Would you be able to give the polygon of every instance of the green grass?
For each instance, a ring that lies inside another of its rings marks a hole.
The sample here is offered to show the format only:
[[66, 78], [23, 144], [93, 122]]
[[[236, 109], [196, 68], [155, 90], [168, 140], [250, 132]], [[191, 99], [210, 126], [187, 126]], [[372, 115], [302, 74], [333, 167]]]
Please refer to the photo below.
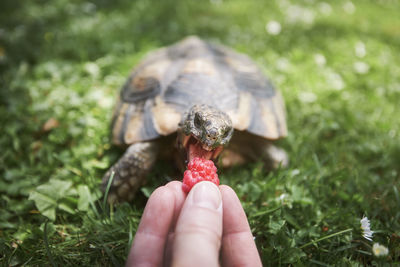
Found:
[[[248, 54], [258, 62], [285, 97], [289, 131], [288, 138], [279, 142], [289, 153], [291, 161], [289, 168], [267, 173], [259, 162], [227, 170], [220, 174], [222, 183], [230, 185], [238, 194], [246, 211], [260, 253], [265, 265], [327, 266], [400, 265], [400, 47], [400, 2], [395, 0], [367, 1], [282, 1], [149, 1], [145, 0], [91, 1], [44, 0], [24, 1], [3, 0], [0, 5], [0, 149], [0, 262], [3, 266], [82, 265], [123, 265], [148, 195], [155, 188], [169, 180], [167, 163], [158, 163], [146, 186], [132, 204], [125, 204], [114, 209], [104, 205], [99, 186], [103, 173], [123, 152], [110, 145], [109, 125], [115, 96], [133, 67], [148, 51], [174, 42], [192, 33], [212, 41], [222, 43]], [[372, 243], [362, 237], [359, 220], [365, 215], [371, 220], [371, 227], [375, 232], [373, 239], [389, 248], [389, 256], [376, 258], [371, 251]], [[283, 27], [277, 36], [266, 32], [266, 24], [274, 19]], [[43, 126], [51, 117], [59, 122], [51, 130], [44, 130]]]

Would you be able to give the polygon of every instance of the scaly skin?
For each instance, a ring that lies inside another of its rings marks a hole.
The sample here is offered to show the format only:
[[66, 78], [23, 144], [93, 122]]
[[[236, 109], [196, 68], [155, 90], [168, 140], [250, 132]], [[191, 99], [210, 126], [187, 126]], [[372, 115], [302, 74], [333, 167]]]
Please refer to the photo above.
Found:
[[183, 115], [183, 119], [179, 125], [180, 130], [186, 135], [192, 135], [203, 144], [210, 148], [214, 149], [219, 146], [228, 144], [231, 138], [233, 133], [233, 129], [231, 120], [229, 116], [225, 113], [213, 107], [205, 105], [194, 105], [184, 117]]
[[135, 193], [143, 183], [146, 176], [156, 160], [158, 152], [158, 144], [155, 140], [151, 142], [144, 142], [132, 144], [126, 151], [119, 161], [112, 166], [103, 177], [102, 186], [103, 191], [105, 191], [109, 180], [114, 171], [114, 177], [108, 196], [108, 202], [112, 204], [125, 201], [131, 201], [133, 198]]

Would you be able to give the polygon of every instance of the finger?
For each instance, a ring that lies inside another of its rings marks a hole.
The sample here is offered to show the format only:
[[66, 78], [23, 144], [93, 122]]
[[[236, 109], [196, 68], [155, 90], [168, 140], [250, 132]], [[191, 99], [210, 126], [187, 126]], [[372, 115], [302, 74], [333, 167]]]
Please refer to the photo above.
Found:
[[222, 231], [222, 198], [218, 187], [214, 184], [210, 182], [200, 182], [194, 186], [188, 195], [178, 219], [175, 231], [175, 237], [173, 249], [172, 266], [219, 266], [219, 252], [221, 243]]
[[261, 262], [247, 219], [246, 215], [236, 194], [229, 186], [222, 185], [224, 186], [220, 186], [223, 202], [223, 223], [222, 252], [221, 257], [223, 266], [262, 266]]
[[178, 218], [183, 205], [187, 195], [182, 189], [182, 182], [178, 181], [172, 181], [165, 185], [165, 186], [169, 188], [173, 193], [175, 197], [174, 215], [173, 218], [170, 231], [174, 231], [176, 224]]
[[167, 241], [165, 248], [164, 257], [164, 266], [169, 266], [171, 265], [172, 257], [172, 252], [175, 234], [175, 229], [176, 223], [185, 200], [187, 195], [182, 189], [182, 182], [176, 181], [172, 181], [167, 184], [166, 187], [169, 187], [174, 194], [175, 196], [175, 205], [173, 218], [171, 223]]
[[175, 197], [170, 188], [163, 186], [155, 190], [150, 197], [147, 203], [140, 222], [128, 259], [126, 266], [160, 266], [163, 261], [164, 250], [166, 241], [174, 213], [175, 201]]

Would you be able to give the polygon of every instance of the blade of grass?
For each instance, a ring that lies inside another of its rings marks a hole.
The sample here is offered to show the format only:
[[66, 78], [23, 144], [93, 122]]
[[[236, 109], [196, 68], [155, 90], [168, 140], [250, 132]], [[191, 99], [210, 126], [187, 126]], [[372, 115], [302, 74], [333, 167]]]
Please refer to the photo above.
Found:
[[100, 219], [101, 218], [96, 206], [93, 201], [94, 200], [90, 199], [89, 203], [92, 209], [95, 214], [96, 218]]
[[399, 192], [396, 186], [397, 185], [393, 185], [393, 189], [396, 199], [400, 206], [400, 197]]
[[250, 218], [257, 217], [271, 213], [272, 213], [280, 209], [283, 206], [278, 206], [278, 207], [263, 211], [257, 212], [253, 214], [250, 215]]
[[103, 245], [103, 247], [106, 253], [110, 258], [114, 266], [119, 267], [117, 266], [121, 266], [120, 265], [117, 261], [113, 254], [112, 253], [106, 245]]
[[354, 229], [350, 228], [345, 230], [344, 230], [328, 235], [318, 239], [312, 241], [305, 244], [300, 247], [300, 249], [302, 249], [310, 245], [315, 244], [319, 242], [330, 238], [336, 236], [349, 232], [353, 230]]
[[33, 257], [30, 257], [27, 261], [22, 264], [21, 266], [30, 266], [28, 264], [31, 260], [32, 262]]
[[128, 247], [128, 254], [131, 246], [132, 246], [133, 239], [132, 228], [132, 224], [130, 220], [129, 225], [129, 232]]
[[311, 262], [317, 265], [322, 266], [327, 266], [325, 267], [333, 266], [328, 264], [327, 264], [320, 261], [314, 260], [315, 259], [310, 259], [310, 263]]
[[104, 211], [107, 203], [108, 194], [112, 183], [114, 178], [114, 174], [116, 173], [112, 172], [110, 176], [110, 178], [108, 182], [104, 196], [103, 203], [103, 207]]
[[360, 252], [359, 253], [371, 256], [372, 254], [372, 253], [367, 251], [361, 250], [356, 250], [356, 252]]
[[44, 242], [46, 250], [46, 252], [52, 266], [54, 267], [58, 266], [55, 263], [53, 258], [51, 252], [49, 245], [47, 233], [47, 230], [48, 220], [47, 220], [44, 227]]

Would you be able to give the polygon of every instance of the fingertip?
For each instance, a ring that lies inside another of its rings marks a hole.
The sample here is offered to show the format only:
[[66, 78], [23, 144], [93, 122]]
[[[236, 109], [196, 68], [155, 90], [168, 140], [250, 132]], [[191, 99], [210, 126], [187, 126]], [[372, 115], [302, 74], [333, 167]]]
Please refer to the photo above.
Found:
[[182, 266], [218, 266], [218, 261], [222, 235], [222, 198], [220, 190], [216, 185], [206, 181], [204, 181], [195, 185], [190, 192], [184, 204], [176, 226], [173, 258], [173, 265]]
[[156, 188], [151, 195], [147, 203], [142, 216], [141, 221], [138, 228], [138, 232], [142, 231], [146, 231], [150, 229], [151, 231], [156, 230], [160, 230], [156, 227], [158, 220], [154, 222], [154, 217], [157, 213], [162, 212], [164, 213], [164, 220], [162, 220], [163, 224], [166, 221], [171, 220], [173, 215], [173, 210], [172, 208], [175, 204], [175, 197], [174, 193], [170, 188], [163, 186]]
[[160, 186], [162, 187], [159, 187], [155, 190], [154, 190], [149, 199], [162, 199], [164, 200], [169, 199], [174, 196], [174, 194], [170, 187], [164, 186]]
[[219, 187], [213, 183], [208, 181], [203, 181], [198, 183], [193, 187], [189, 193], [188, 198], [188, 202], [193, 205], [206, 208], [210, 208], [211, 210], [215, 210], [222, 214], [222, 196]]
[[167, 187], [174, 195], [175, 201], [174, 212], [174, 216], [173, 221], [171, 225], [172, 230], [172, 232], [175, 227], [176, 221], [178, 217], [183, 205], [186, 198], [186, 194], [183, 192], [182, 187], [182, 183], [178, 181], [172, 181], [165, 185], [166, 189]]
[[250, 227], [248, 223], [246, 215], [239, 198], [235, 192], [231, 187], [222, 184], [220, 187], [223, 199], [223, 230], [224, 228], [222, 243], [222, 261], [224, 266], [261, 266], [261, 263], [256, 246], [254, 242]]
[[176, 180], [168, 182], [165, 186], [170, 188], [177, 189], [177, 188], [182, 186], [182, 182]]
[[228, 195], [232, 195], [236, 196], [236, 193], [235, 192], [230, 186], [226, 185], [220, 185], [219, 187], [222, 194]]
[[164, 186], [170, 189], [174, 194], [176, 196], [177, 200], [182, 200], [182, 201], [186, 198], [186, 194], [182, 189], [182, 183], [178, 181], [172, 181], [167, 184]]
[[229, 213], [233, 212], [237, 213], [241, 213], [245, 214], [240, 200], [235, 191], [229, 186], [225, 185], [221, 185], [220, 188], [224, 206], [224, 212], [225, 210], [229, 211]]
[[226, 234], [231, 232], [242, 231], [251, 231], [247, 220], [247, 217], [240, 200], [237, 195], [235, 191], [230, 187], [226, 185], [221, 185], [220, 188], [222, 196], [223, 201], [223, 205], [224, 233]]
[[175, 195], [173, 191], [169, 188], [165, 186], [160, 186], [162, 187], [158, 187], [156, 190], [155, 189], [149, 198], [144, 211], [144, 215], [146, 212], [150, 212], [155, 209], [169, 209], [169, 208], [172, 202], [173, 205], [175, 201]]
[[[146, 205], [132, 245], [130, 253], [128, 257], [127, 266], [135, 266], [144, 265], [159, 266], [163, 261], [163, 254], [167, 237], [174, 214], [175, 196], [172, 190], [167, 187], [163, 186], [156, 189], [151, 195]], [[163, 213], [163, 217], [159, 215]]]

